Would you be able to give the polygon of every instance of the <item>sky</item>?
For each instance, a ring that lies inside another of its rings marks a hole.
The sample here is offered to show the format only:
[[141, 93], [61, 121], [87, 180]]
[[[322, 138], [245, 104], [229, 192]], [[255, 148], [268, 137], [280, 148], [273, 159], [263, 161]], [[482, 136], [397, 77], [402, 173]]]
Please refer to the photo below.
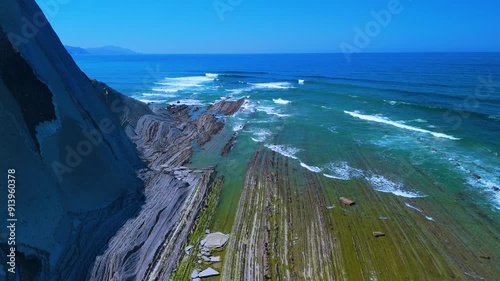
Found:
[[200, 53], [303, 53], [372, 52], [447, 52], [500, 51], [500, 1], [494, 0], [281, 0], [143, 0], [139, 1], [115, 0], [36, 0], [64, 44], [82, 47], [95, 47], [113, 45], [127, 48], [144, 53]]

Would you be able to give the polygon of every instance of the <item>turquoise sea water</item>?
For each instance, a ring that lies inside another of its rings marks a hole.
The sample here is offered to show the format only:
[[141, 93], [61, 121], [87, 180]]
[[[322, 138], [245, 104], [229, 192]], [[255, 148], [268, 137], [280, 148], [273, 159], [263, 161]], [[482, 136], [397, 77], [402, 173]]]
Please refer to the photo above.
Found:
[[[241, 184], [247, 162], [254, 148], [270, 149], [293, 159], [303, 168], [335, 181], [362, 181], [378, 191], [413, 200], [439, 200], [439, 196], [458, 194], [470, 205], [496, 218], [500, 216], [500, 192], [494, 190], [500, 184], [500, 53], [422, 53], [418, 54], [361, 54], [348, 64], [342, 54], [252, 55], [148, 55], [126, 56], [74, 56], [76, 62], [88, 76], [105, 82], [124, 94], [146, 102], [165, 104], [183, 103], [202, 106], [223, 99], [249, 98], [241, 112], [227, 119], [227, 133], [238, 132], [239, 136], [233, 158], [221, 168], [233, 174], [227, 181], [234, 186]], [[437, 191], [415, 182], [416, 173], [448, 192]], [[237, 192], [230, 189], [224, 191], [233, 208], [238, 200]], [[430, 221], [434, 216], [425, 216]]]

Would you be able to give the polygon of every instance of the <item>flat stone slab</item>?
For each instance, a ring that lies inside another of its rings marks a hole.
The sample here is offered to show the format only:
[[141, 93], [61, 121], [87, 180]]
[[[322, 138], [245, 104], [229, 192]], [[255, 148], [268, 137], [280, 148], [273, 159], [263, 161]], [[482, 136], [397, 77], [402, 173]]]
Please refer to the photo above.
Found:
[[221, 274], [212, 268], [209, 268], [199, 273], [198, 277], [203, 278], [214, 276], [217, 276]]
[[205, 240], [205, 244], [202, 246], [209, 248], [218, 248], [222, 247], [226, 244], [229, 239], [229, 236], [220, 232], [215, 232], [217, 233], [212, 233], [207, 235], [207, 237], [203, 240]]
[[199, 278], [198, 277], [199, 273], [195, 268], [191, 274], [191, 279]]
[[213, 262], [220, 262], [221, 260], [220, 256], [212, 256], [211, 258], [210, 256], [210, 261]]
[[189, 245], [191, 246], [187, 246], [185, 249], [185, 253], [188, 254], [190, 253], [190, 250], [195, 246]]

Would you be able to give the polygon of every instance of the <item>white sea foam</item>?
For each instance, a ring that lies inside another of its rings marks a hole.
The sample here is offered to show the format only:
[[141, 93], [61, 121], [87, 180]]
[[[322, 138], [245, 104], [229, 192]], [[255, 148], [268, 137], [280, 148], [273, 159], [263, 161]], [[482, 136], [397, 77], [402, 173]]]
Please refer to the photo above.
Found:
[[157, 88], [153, 88], [150, 90], [158, 92], [171, 93], [175, 93], [182, 89], [183, 88], [172, 88], [174, 87], [166, 88], [159, 88], [155, 87]]
[[205, 76], [190, 76], [186, 77], [167, 77], [155, 84], [159, 85], [163, 87], [158, 87], [151, 89], [154, 91], [166, 92], [170, 93], [185, 90], [191, 88], [198, 88], [204, 86], [204, 84], [209, 82], [214, 81], [215, 77]]
[[266, 145], [264, 146], [284, 156], [294, 159], [299, 159], [294, 155], [300, 151], [302, 150], [291, 146], [283, 145]]
[[169, 100], [163, 99], [154, 100], [150, 99], [147, 99], [139, 97], [134, 97], [138, 100], [145, 103], [164, 103], [168, 101]]
[[422, 123], [427, 123], [427, 120], [421, 119], [422, 118], [418, 118], [412, 121]]
[[287, 117], [291, 115], [287, 114], [283, 114], [276, 111], [276, 108], [275, 108], [271, 106], [257, 106], [256, 109], [258, 111], [264, 112], [269, 115], [274, 115], [280, 117]]
[[[500, 193], [493, 190], [494, 187], [500, 187], [499, 183], [495, 182], [496, 178], [492, 175], [487, 173], [479, 172], [476, 170], [475, 174], [477, 174], [482, 178], [478, 179], [475, 176], [471, 175], [467, 178], [467, 183], [473, 187], [478, 189], [491, 201], [493, 205], [496, 209], [500, 210]], [[465, 172], [470, 172], [470, 170], [466, 168], [463, 168], [463, 165], [458, 167], [460, 169]]]
[[182, 100], [174, 101], [169, 102], [169, 104], [174, 105], [180, 104], [189, 105], [200, 106], [204, 105], [202, 101], [194, 99], [180, 99]]
[[210, 73], [206, 73], [205, 76], [211, 78], [218, 78], [219, 74]]
[[156, 97], [169, 98], [173, 98], [178, 96], [174, 94], [155, 93], [143, 93], [140, 95], [147, 97]]
[[435, 221], [434, 218], [431, 217], [424, 214], [422, 210], [414, 206], [407, 202], [405, 202], [405, 205], [410, 208], [414, 210], [415, 210], [423, 215], [424, 215], [425, 219], [429, 220], [430, 221]]
[[340, 162], [336, 163], [332, 163], [328, 164], [325, 168], [330, 172], [328, 173], [322, 174], [326, 177], [334, 179], [347, 180], [348, 180], [354, 177], [360, 177], [364, 174], [361, 170], [350, 167], [347, 162]]
[[396, 183], [391, 181], [380, 175], [372, 175], [365, 178], [372, 186], [376, 191], [387, 193], [391, 193], [397, 196], [409, 198], [413, 198], [426, 197], [418, 193], [409, 191], [403, 190], [403, 183]]
[[312, 172], [319, 173], [323, 171], [323, 169], [319, 167], [315, 166], [310, 166], [302, 162], [301, 161], [300, 165], [308, 170]]
[[241, 94], [242, 92], [247, 91], [250, 89], [242, 88], [238, 88], [240, 89], [226, 89], [226, 91], [230, 92], [235, 95]]
[[410, 208], [415, 210], [421, 213], [422, 213], [424, 212], [420, 209], [414, 206], [407, 202], [405, 202], [405, 205]]
[[237, 132], [243, 129], [245, 125], [246, 124], [242, 123], [236, 122], [238, 123], [234, 123], [232, 127], [233, 131], [236, 132]]
[[415, 127], [410, 126], [384, 118], [380, 117], [381, 116], [366, 115], [360, 114], [357, 112], [344, 111], [345, 113], [357, 118], [364, 120], [387, 124], [390, 125], [400, 128], [418, 132], [430, 134], [436, 137], [443, 138], [445, 138], [453, 140], [460, 140], [460, 139], [452, 136], [441, 133], [434, 132]]
[[291, 101], [282, 99], [280, 98], [276, 99], [273, 99], [273, 102], [277, 104], [285, 105], [291, 103]]
[[286, 89], [295, 88], [288, 82], [270, 82], [268, 83], [253, 83], [254, 88], [259, 89]]
[[298, 84], [304, 84], [305, 80], [303, 80], [299, 79], [298, 82]]
[[333, 127], [329, 127], [328, 130], [333, 133], [338, 133], [338, 128], [335, 126], [331, 126]]
[[270, 130], [264, 129], [257, 129], [254, 131], [252, 131], [253, 136], [255, 136], [251, 138], [256, 142], [262, 142], [266, 141], [266, 140], [270, 135], [271, 137], [272, 132]]

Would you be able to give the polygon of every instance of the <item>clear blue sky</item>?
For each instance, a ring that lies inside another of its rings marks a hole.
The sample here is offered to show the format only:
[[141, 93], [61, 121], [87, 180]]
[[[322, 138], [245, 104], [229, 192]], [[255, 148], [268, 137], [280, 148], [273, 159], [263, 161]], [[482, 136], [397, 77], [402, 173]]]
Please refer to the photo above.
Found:
[[[66, 3], [51, 9], [45, 3], [57, 3], [58, 0], [36, 0], [46, 14], [50, 22], [64, 43], [71, 46], [91, 47], [114, 45], [128, 48], [145, 53], [240, 53], [341, 52], [340, 43], [344, 42], [354, 46], [355, 26], [364, 31], [367, 24], [374, 19], [371, 11], [387, 10], [388, 3], [395, 0], [208, 0], [143, 0], [139, 1], [117, 0], [59, 0]], [[370, 38], [370, 43], [363, 47], [363, 52], [462, 51], [500, 51], [500, 0], [399, 0], [403, 11], [393, 15], [390, 23]], [[224, 12], [223, 8], [232, 3], [238, 4]], [[218, 3], [222, 10], [218, 13], [213, 3]]]

